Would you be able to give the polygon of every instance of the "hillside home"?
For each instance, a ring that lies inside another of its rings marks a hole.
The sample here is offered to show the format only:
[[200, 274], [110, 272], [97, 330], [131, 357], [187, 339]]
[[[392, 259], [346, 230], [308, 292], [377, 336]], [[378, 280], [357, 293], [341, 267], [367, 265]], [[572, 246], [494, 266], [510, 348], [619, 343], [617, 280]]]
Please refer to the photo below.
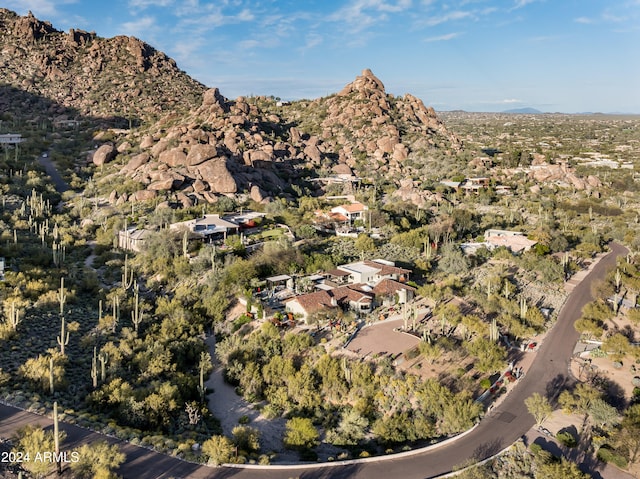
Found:
[[490, 230], [485, 231], [484, 238], [488, 248], [493, 249], [501, 246], [505, 247], [514, 253], [520, 253], [529, 250], [538, 243], [533, 240], [529, 240], [522, 232], [505, 230], [490, 229]]
[[338, 270], [348, 273], [347, 279], [343, 275], [343, 280], [351, 284], [364, 283], [373, 285], [384, 279], [391, 279], [396, 281], [405, 282], [409, 279], [410, 270], [402, 268], [396, 267], [394, 262], [379, 259], [356, 262], [338, 266]]
[[170, 224], [170, 229], [175, 230], [185, 229], [206, 239], [213, 239], [216, 237], [226, 238], [228, 234], [233, 234], [237, 233], [239, 229], [239, 225], [221, 218], [218, 214], [207, 214], [202, 217], [182, 222]]
[[150, 230], [144, 229], [140, 229], [136, 227], [130, 227], [125, 230], [118, 231], [118, 247], [127, 251], [139, 252], [143, 249], [148, 238], [153, 232]]
[[461, 183], [460, 188], [467, 192], [471, 192], [478, 193], [481, 189], [486, 188], [490, 185], [490, 179], [487, 177], [479, 177], [475, 178], [467, 178]]
[[395, 304], [402, 304], [409, 303], [414, 297], [417, 290], [415, 288], [391, 279], [383, 279], [374, 286], [372, 290], [375, 296], [375, 300], [376, 306], [392, 306]]
[[391, 279], [383, 279], [373, 287], [366, 284], [353, 284], [338, 286], [331, 288], [322, 288], [312, 293], [300, 295], [287, 301], [285, 305], [285, 309], [307, 322], [310, 316], [320, 311], [338, 308], [354, 312], [357, 317], [370, 314], [375, 307], [382, 305], [388, 306], [407, 303], [414, 297], [416, 289]]
[[24, 141], [21, 134], [7, 133], [9, 134], [0, 134], [0, 144], [16, 144], [20, 143]]
[[285, 305], [285, 310], [294, 314], [306, 322], [308, 322], [310, 316], [320, 311], [340, 308], [353, 311], [358, 315], [371, 313], [373, 306], [374, 297], [373, 293], [358, 289], [358, 285], [345, 285], [329, 290], [321, 290], [311, 293], [300, 295], [287, 301]]
[[352, 222], [358, 220], [365, 221], [365, 213], [369, 208], [365, 205], [358, 202], [354, 202], [354, 203], [343, 205], [338, 206], [331, 209], [331, 213], [334, 214], [333, 218], [344, 221]]

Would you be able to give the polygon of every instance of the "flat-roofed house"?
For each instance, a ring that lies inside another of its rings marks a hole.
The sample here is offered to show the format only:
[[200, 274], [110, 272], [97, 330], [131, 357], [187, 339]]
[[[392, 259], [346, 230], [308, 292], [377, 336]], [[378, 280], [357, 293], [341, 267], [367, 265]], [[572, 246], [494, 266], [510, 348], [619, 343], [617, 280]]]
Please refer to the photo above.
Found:
[[514, 253], [518, 253], [529, 250], [538, 243], [536, 241], [528, 239], [522, 232], [506, 230], [491, 229], [484, 232], [485, 243], [492, 249], [503, 246], [510, 250]]
[[408, 281], [410, 270], [398, 267], [393, 262], [379, 259], [356, 262], [338, 266], [337, 269], [349, 273], [348, 282], [352, 284], [359, 283], [375, 284], [383, 279], [391, 279], [402, 282]]
[[0, 134], [0, 144], [16, 144], [20, 143], [24, 141], [21, 134], [9, 133], [5, 134]]
[[125, 230], [118, 231], [118, 244], [121, 249], [129, 251], [138, 252], [142, 251], [148, 238], [154, 231], [135, 227], [130, 227]]
[[216, 235], [221, 236], [226, 239], [227, 234], [237, 233], [239, 229], [239, 225], [235, 223], [226, 220], [215, 214], [207, 214], [202, 217], [182, 222], [170, 224], [170, 229], [175, 230], [185, 229], [204, 238], [211, 238]]

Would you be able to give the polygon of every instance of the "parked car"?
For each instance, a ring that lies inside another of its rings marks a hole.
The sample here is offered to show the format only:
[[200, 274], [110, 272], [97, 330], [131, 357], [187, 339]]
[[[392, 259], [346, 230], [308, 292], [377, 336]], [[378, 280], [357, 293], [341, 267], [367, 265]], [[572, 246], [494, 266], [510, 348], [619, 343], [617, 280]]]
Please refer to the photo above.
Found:
[[540, 432], [547, 436], [552, 437], [553, 437], [553, 434], [547, 428], [540, 426], [539, 429]]

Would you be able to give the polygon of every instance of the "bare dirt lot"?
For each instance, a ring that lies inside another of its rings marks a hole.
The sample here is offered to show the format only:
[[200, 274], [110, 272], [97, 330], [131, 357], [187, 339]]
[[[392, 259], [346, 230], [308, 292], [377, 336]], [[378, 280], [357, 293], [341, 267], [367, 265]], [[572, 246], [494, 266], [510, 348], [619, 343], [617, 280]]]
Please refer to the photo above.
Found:
[[352, 341], [348, 344], [347, 349], [357, 354], [362, 357], [367, 357], [383, 355], [389, 355], [395, 357], [416, 346], [420, 341], [420, 339], [410, 334], [397, 331], [395, 329], [402, 327], [403, 323], [402, 319], [393, 319], [378, 322], [362, 329]]

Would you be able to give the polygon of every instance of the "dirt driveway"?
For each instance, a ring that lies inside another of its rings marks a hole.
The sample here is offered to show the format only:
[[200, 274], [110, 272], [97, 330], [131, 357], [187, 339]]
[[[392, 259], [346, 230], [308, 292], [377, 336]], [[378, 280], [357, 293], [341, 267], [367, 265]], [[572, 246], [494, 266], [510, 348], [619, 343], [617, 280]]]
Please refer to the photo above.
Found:
[[409, 334], [393, 330], [403, 326], [403, 319], [394, 319], [392, 320], [386, 320], [375, 323], [360, 330], [356, 336], [349, 344], [346, 349], [364, 357], [379, 354], [388, 354], [395, 356], [400, 354], [417, 345], [420, 340], [416, 337]]

